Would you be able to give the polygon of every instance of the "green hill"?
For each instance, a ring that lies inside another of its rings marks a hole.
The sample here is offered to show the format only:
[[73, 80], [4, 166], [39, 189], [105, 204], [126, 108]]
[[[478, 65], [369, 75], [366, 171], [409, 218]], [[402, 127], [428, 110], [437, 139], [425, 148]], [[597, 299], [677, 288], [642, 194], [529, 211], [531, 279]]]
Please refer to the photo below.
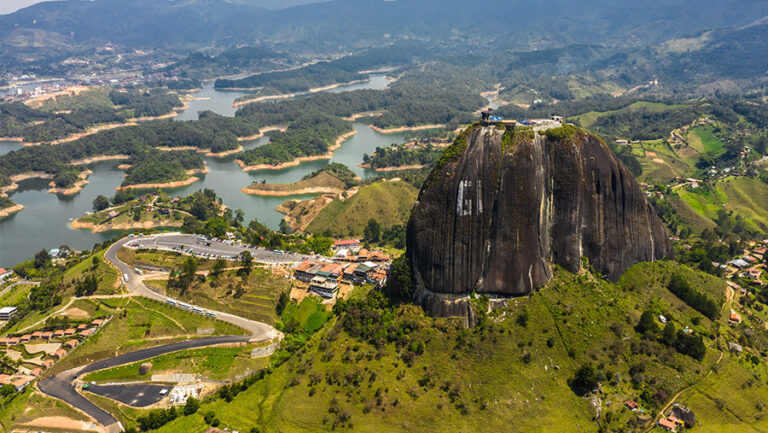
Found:
[[[485, 431], [644, 431], [652, 426], [654, 416], [681, 390], [677, 401], [690, 405], [700, 424], [696, 431], [760, 431], [768, 427], [764, 406], [756, 403], [768, 399], [767, 372], [763, 363], [754, 364], [727, 352], [726, 340], [736, 336], [721, 317], [714, 323], [691, 308], [665, 288], [672, 275], [683, 275], [697, 291], [722, 304], [725, 284], [716, 278], [667, 261], [639, 264], [629, 270], [616, 285], [586, 273], [575, 275], [559, 269], [551, 283], [530, 297], [510, 300], [507, 307], [489, 314], [483, 313], [486, 300], [477, 299], [479, 326], [464, 330], [456, 320], [430, 318], [412, 304], [390, 307], [379, 293], [370, 292], [365, 300], [354, 300], [335, 310], [339, 313], [281, 366], [267, 370], [265, 376], [227, 400], [215, 399], [204, 404], [195, 415], [178, 418], [158, 431], [194, 433], [207, 429], [202, 415], [212, 412], [224, 427], [241, 431], [286, 432], [339, 430], [369, 432], [394, 431], [423, 432], [446, 431], [478, 432]], [[647, 310], [658, 328], [665, 326], [656, 319], [661, 313], [679, 330], [689, 326], [696, 336], [702, 336], [707, 350], [700, 362], [663, 342], [662, 331], [636, 331], [641, 313]], [[568, 384], [583, 365], [591, 365], [601, 389], [597, 402], [576, 395]], [[645, 414], [631, 412], [622, 405], [629, 398], [639, 402]]]
[[750, 231], [760, 233], [768, 233], [768, 184], [756, 178], [742, 177], [730, 177], [716, 182], [712, 185], [703, 185], [695, 189], [681, 187], [674, 190], [677, 196], [670, 199], [685, 222], [691, 226], [695, 231], [713, 227], [717, 224], [718, 212], [723, 209], [745, 218], [745, 228]]
[[310, 233], [321, 233], [328, 230], [335, 235], [344, 236], [361, 236], [368, 221], [372, 218], [376, 219], [383, 227], [406, 224], [412, 207], [417, 198], [418, 190], [413, 186], [403, 181], [396, 181], [392, 182], [379, 182], [361, 187], [357, 194], [343, 201], [337, 198], [320, 212], [305, 230]]

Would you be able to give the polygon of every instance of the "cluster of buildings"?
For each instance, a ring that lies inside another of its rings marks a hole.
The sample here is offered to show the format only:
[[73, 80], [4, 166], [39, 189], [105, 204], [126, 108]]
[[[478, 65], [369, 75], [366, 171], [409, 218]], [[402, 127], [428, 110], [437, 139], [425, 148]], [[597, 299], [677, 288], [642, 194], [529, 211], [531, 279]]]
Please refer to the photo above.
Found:
[[[33, 343], [41, 343], [45, 346], [40, 348], [44, 355], [30, 360], [25, 358], [24, 363], [38, 365], [32, 369], [20, 367], [17, 372], [11, 375], [7, 374], [0, 374], [0, 386], [7, 385], [13, 385], [18, 392], [29, 384], [46, 369], [52, 367], [56, 362], [64, 357], [84, 340], [95, 333], [98, 329], [106, 323], [106, 319], [96, 319], [89, 323], [84, 323], [72, 328], [43, 331], [39, 330], [23, 335], [9, 336], [0, 338], [0, 347], [6, 347], [6, 355], [11, 351], [19, 351], [15, 349], [21, 345]], [[25, 351], [30, 351], [29, 347], [24, 347]], [[53, 346], [45, 347], [46, 343]]]
[[768, 252], [768, 238], [759, 243], [754, 241], [750, 242], [749, 248], [746, 249], [742, 258], [735, 259], [728, 262], [727, 267], [729, 276], [748, 279], [753, 284], [763, 287], [768, 284], [761, 278], [765, 270], [765, 259]]
[[307, 290], [326, 299], [332, 299], [336, 298], [342, 285], [360, 285], [368, 283], [381, 287], [386, 283], [388, 267], [391, 257], [379, 251], [370, 251], [361, 247], [360, 240], [356, 239], [335, 241], [332, 247], [334, 254], [333, 261], [321, 261], [307, 260], [299, 264], [294, 270], [294, 279], [308, 284]]

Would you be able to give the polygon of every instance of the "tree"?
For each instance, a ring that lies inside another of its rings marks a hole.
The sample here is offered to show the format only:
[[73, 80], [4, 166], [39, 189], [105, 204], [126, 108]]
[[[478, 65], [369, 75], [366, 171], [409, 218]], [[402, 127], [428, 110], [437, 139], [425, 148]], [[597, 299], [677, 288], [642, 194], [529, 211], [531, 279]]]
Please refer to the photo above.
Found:
[[319, 236], [311, 236], [306, 242], [307, 248], [311, 251], [317, 254], [325, 255], [329, 255], [331, 251], [331, 247], [333, 242], [330, 238]]
[[75, 293], [77, 297], [85, 296], [89, 296], [95, 293], [98, 288], [99, 279], [94, 274], [90, 274], [85, 276], [82, 280], [77, 281], [75, 288]]
[[406, 255], [404, 254], [393, 260], [390, 269], [384, 291], [391, 300], [408, 302], [413, 299], [414, 289], [411, 264]]
[[276, 312], [278, 316], [280, 316], [289, 302], [289, 295], [285, 292], [281, 292], [280, 296], [276, 305]]
[[371, 218], [364, 229], [364, 237], [366, 241], [371, 242], [377, 242], [380, 240], [381, 232], [381, 226], [377, 220], [373, 218]]
[[648, 333], [655, 334], [659, 332], [659, 328], [655, 320], [655, 315], [650, 311], [648, 310], [642, 313], [640, 320], [635, 329], [639, 333], [643, 334]]
[[35, 254], [34, 259], [33, 266], [37, 269], [41, 269], [49, 265], [51, 260], [51, 256], [49, 254], [47, 250], [44, 249]]
[[223, 271], [226, 267], [226, 262], [225, 260], [220, 258], [215, 262], [212, 268], [211, 273], [214, 277], [218, 277]]
[[101, 259], [97, 256], [94, 255], [91, 262], [92, 264], [92, 269], [96, 269], [99, 265], [101, 263]]
[[237, 272], [241, 275], [247, 276], [252, 272], [253, 264], [253, 257], [249, 251], [243, 251], [240, 253], [241, 269]]
[[583, 364], [576, 372], [573, 378], [569, 380], [568, 384], [575, 393], [580, 396], [583, 396], [595, 389], [598, 384], [594, 367], [590, 364]]
[[109, 199], [106, 196], [102, 195], [98, 195], [93, 201], [93, 208], [94, 212], [99, 212], [103, 210], [108, 208], [110, 205]]
[[[191, 257], [186, 259], [182, 266], [181, 272], [173, 283], [173, 285], [180, 289], [180, 295], [184, 295], [194, 280], [198, 267], [198, 262], [193, 258]], [[175, 274], [171, 270], [171, 275]], [[171, 280], [168, 281], [171, 283]]]
[[183, 409], [183, 411], [184, 415], [188, 416], [194, 414], [198, 410], [200, 406], [200, 401], [192, 397], [188, 397], [187, 401]]
[[285, 234], [289, 234], [293, 231], [292, 230], [289, 223], [284, 219], [282, 219], [279, 224], [279, 229], [280, 233]]
[[661, 340], [668, 346], [671, 347], [674, 345], [676, 336], [676, 328], [672, 322], [667, 323], [662, 332]]

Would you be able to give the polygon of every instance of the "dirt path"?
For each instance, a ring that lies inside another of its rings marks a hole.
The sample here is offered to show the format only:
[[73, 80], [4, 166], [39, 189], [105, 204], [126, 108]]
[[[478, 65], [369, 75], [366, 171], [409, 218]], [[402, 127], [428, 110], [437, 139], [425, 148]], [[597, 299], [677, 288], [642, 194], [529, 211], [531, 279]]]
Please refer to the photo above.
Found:
[[61, 313], [67, 309], [74, 302], [76, 298], [72, 296], [66, 304], [56, 311], [50, 314], [38, 321], [24, 328], [17, 331], [18, 333], [22, 333], [27, 330], [44, 323], [47, 319]]
[[38, 430], [38, 428], [51, 428], [62, 429], [68, 431], [86, 431], [91, 432], [95, 431], [100, 432], [105, 432], [104, 428], [93, 422], [89, 421], [80, 421], [70, 418], [62, 416], [47, 416], [38, 418], [26, 423], [20, 425], [23, 427], [36, 427], [30, 430]]
[[[647, 433], [654, 429], [658, 420], [660, 419], [667, 410], [677, 399], [681, 394], [690, 390], [699, 385], [711, 376], [713, 370], [710, 370], [704, 378], [697, 382], [685, 388], [674, 395], [670, 400], [657, 414], [654, 418], [651, 427], [645, 430], [645, 433]], [[719, 364], [724, 356], [724, 352], [720, 352], [720, 356], [716, 362], [715, 365]]]

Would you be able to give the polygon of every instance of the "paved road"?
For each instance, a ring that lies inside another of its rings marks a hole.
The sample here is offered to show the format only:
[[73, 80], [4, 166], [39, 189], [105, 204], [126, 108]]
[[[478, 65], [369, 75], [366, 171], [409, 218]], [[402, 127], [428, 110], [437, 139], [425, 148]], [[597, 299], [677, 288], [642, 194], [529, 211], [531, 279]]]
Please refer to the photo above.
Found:
[[[166, 247], [177, 245], [181, 242], [197, 242], [197, 236], [175, 234], [164, 234], [141, 238], [125, 238], [113, 244], [105, 254], [105, 259], [116, 266], [123, 275], [129, 277], [124, 282], [129, 291], [136, 294], [163, 302], [169, 299], [165, 295], [155, 292], [146, 286], [139, 275], [135, 273], [132, 267], [124, 263], [117, 258], [117, 253], [123, 246], [141, 241], [144, 248], [152, 248], [151, 245], [157, 245]], [[247, 319], [227, 313], [204, 309], [215, 313], [217, 319], [236, 325], [251, 332], [253, 341], [262, 341], [282, 337], [281, 333], [268, 324]]]
[[301, 262], [314, 256], [280, 252], [264, 248], [235, 243], [230, 241], [215, 240], [209, 240], [202, 242], [198, 240], [199, 236], [175, 233], [167, 233], [141, 237], [129, 238], [123, 245], [133, 248], [146, 248], [180, 252], [208, 258], [222, 258], [228, 260], [237, 260], [241, 252], [248, 251], [252, 254], [255, 262], [274, 264]]
[[42, 392], [52, 397], [60, 399], [81, 410], [106, 427], [110, 431], [119, 431], [118, 422], [112, 415], [95, 405], [77, 392], [72, 382], [78, 377], [86, 373], [140, 361], [176, 351], [228, 343], [247, 342], [252, 338], [248, 336], [220, 336], [195, 339], [136, 351], [105, 360], [95, 362], [84, 367], [80, 367], [66, 371], [40, 381], [37, 386]]
[[[207, 310], [216, 313], [216, 318], [250, 331], [251, 335], [241, 336], [226, 336], [202, 338], [140, 350], [66, 371], [40, 381], [37, 386], [43, 393], [64, 401], [88, 414], [105, 427], [108, 433], [121, 431], [122, 427], [112, 415], [95, 405], [75, 391], [74, 381], [79, 375], [94, 371], [139, 361], [175, 351], [226, 343], [270, 340], [282, 338], [282, 334], [270, 325], [226, 313]], [[197, 236], [177, 234], [172, 233], [145, 237], [125, 238], [113, 244], [104, 255], [105, 259], [120, 270], [125, 286], [134, 294], [165, 302], [167, 297], [148, 288], [134, 269], [117, 258], [117, 251], [127, 244], [135, 244], [143, 248], [172, 249], [183, 246], [187, 249], [193, 246], [202, 247], [197, 241]], [[281, 263], [300, 260], [302, 256], [277, 254], [261, 249], [250, 248], [257, 261], [273, 263]], [[236, 255], [248, 247], [236, 246], [216, 242], [216, 252]]]

